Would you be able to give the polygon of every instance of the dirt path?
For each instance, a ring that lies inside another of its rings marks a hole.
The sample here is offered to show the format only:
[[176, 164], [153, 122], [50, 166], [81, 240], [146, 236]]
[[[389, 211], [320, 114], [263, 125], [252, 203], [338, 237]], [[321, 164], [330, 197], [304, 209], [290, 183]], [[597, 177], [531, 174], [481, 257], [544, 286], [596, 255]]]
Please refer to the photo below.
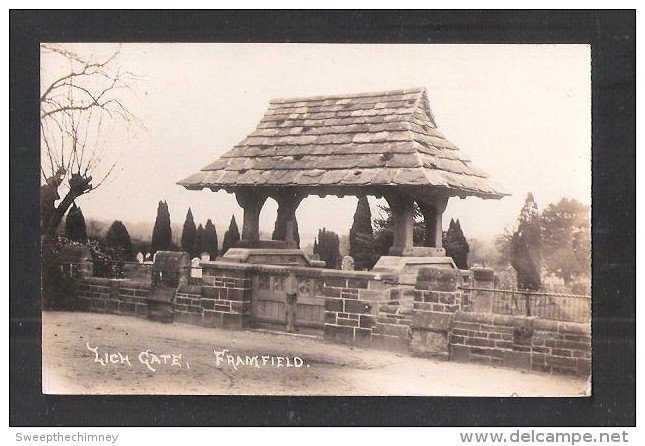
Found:
[[231, 331], [180, 324], [164, 324], [128, 317], [87, 313], [45, 312], [43, 316], [43, 389], [44, 393], [97, 394], [252, 394], [327, 395], [526, 396], [574, 396], [582, 394], [586, 382], [579, 378], [523, 372], [508, 369], [416, 358], [401, 354], [325, 343], [317, 338], [257, 331]]

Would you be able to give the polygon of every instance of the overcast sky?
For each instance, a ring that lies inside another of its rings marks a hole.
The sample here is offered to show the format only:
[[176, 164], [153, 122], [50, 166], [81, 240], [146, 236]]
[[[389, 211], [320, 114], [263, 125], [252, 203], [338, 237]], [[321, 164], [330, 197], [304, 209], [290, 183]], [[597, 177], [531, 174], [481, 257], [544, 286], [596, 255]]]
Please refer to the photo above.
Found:
[[[133, 137], [115, 132], [106, 145], [121, 152], [119, 175], [112, 182], [77, 200], [87, 218], [130, 221], [154, 221], [158, 200], [167, 200], [173, 223], [182, 224], [189, 205], [198, 223], [210, 218], [219, 226], [225, 226], [233, 213], [240, 224], [243, 215], [232, 194], [188, 191], [174, 184], [218, 158], [255, 128], [272, 98], [366, 92], [425, 86], [439, 130], [497, 182], [514, 195], [498, 200], [451, 198], [443, 218], [444, 230], [451, 218], [459, 218], [466, 237], [489, 238], [514, 224], [527, 192], [533, 192], [539, 209], [566, 196], [590, 204], [591, 102], [590, 49], [588, 45], [351, 45], [299, 44], [123, 44], [119, 64], [144, 78], [137, 86], [138, 97], [128, 102], [147, 128]], [[348, 233], [357, 199], [308, 197], [296, 212], [301, 232], [314, 233], [322, 226], [342, 234]], [[261, 214], [261, 230], [271, 231], [278, 206], [269, 199]], [[102, 53], [116, 45], [78, 44], [69, 47], [81, 53]], [[42, 79], [55, 75], [59, 68], [43, 57]]]

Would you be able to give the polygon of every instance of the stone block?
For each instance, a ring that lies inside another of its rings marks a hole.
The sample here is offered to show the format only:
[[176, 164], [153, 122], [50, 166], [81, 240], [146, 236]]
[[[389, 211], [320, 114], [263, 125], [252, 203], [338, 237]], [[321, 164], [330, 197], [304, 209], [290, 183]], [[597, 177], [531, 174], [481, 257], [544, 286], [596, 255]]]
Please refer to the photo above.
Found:
[[334, 325], [324, 324], [324, 339], [331, 342], [349, 344], [353, 343], [354, 339], [354, 327], [349, 327]]
[[358, 320], [348, 319], [337, 318], [337, 324], [341, 326], [358, 327], [359, 323], [359, 321]]
[[425, 311], [433, 311], [433, 305], [437, 305], [436, 304], [424, 302], [414, 302], [413, 307], [414, 310]]
[[327, 297], [331, 297], [340, 298], [341, 296], [341, 289], [339, 288], [335, 288], [327, 286], [323, 286], [323, 296]]
[[359, 345], [367, 345], [371, 343], [372, 334], [372, 330], [368, 329], [361, 328], [357, 328], [354, 330], [355, 338], [355, 343]]
[[417, 279], [421, 281], [436, 282], [442, 282], [458, 284], [461, 280], [461, 276], [459, 270], [447, 268], [425, 267], [420, 267], [417, 274]]
[[341, 299], [330, 298], [326, 298], [325, 301], [325, 311], [329, 311], [340, 312], [344, 311], [343, 300]]
[[371, 313], [374, 304], [362, 301], [357, 300], [345, 299], [344, 302], [344, 312], [351, 313], [362, 314]]
[[385, 304], [381, 304], [378, 309], [379, 313], [394, 314], [400, 309], [399, 305]]
[[206, 310], [204, 310], [203, 315], [203, 325], [210, 327], [222, 327], [223, 323], [222, 320], [222, 316], [224, 313]]
[[470, 347], [465, 346], [461, 345], [450, 345], [450, 351], [451, 359], [455, 361], [462, 362], [470, 362], [471, 354]]
[[409, 351], [409, 341], [396, 336], [390, 336], [376, 333], [372, 330], [372, 346], [386, 350], [402, 352]]
[[324, 322], [326, 324], [336, 324], [337, 317], [337, 313], [335, 312], [329, 311], [325, 311]]
[[328, 277], [324, 279], [324, 283], [326, 287], [332, 287], [343, 288], [347, 287], [347, 280], [346, 278], [338, 277]]
[[239, 288], [228, 288], [226, 296], [227, 300], [236, 301], [250, 301], [250, 290]]
[[200, 306], [191, 305], [187, 306], [188, 313], [200, 313], [200, 315], [202, 311], [202, 307]]
[[417, 290], [440, 291], [444, 291], [448, 292], [457, 290], [458, 282], [452, 283], [454, 282], [434, 281], [428, 281], [416, 279], [415, 288]]
[[383, 302], [387, 300], [387, 293], [383, 291], [379, 290], [365, 290], [361, 289], [359, 292], [359, 300], [365, 300], [375, 302]]
[[341, 292], [341, 297], [345, 299], [358, 299], [358, 290], [348, 289], [342, 289]]
[[214, 306], [214, 310], [220, 312], [225, 312], [227, 313], [231, 311], [230, 306], [231, 305], [215, 304]]
[[449, 344], [446, 334], [422, 330], [412, 330], [412, 338], [410, 342], [410, 347], [415, 353], [427, 356], [449, 356]]
[[447, 313], [451, 312], [449, 307], [443, 304], [432, 304], [432, 311], [436, 312], [440, 312]]
[[527, 369], [531, 369], [531, 353], [529, 352], [507, 351], [503, 351], [503, 361], [505, 365], [518, 368]]
[[174, 316], [175, 322], [196, 325], [202, 325], [203, 321], [201, 313], [193, 313], [177, 312]]
[[463, 336], [451, 334], [450, 337], [450, 343], [453, 344], [465, 345], [466, 341], [467, 338]]
[[546, 356], [546, 363], [552, 367], [568, 368], [566, 367], [572, 368], [576, 368], [578, 359], [573, 358], [554, 356]]
[[202, 286], [202, 294], [201, 292], [202, 297], [210, 299], [218, 299], [220, 296], [220, 288], [216, 288], [211, 286]]
[[210, 310], [214, 310], [217, 300], [209, 298], [202, 298], [200, 302], [201, 307], [204, 309]]
[[548, 353], [550, 354], [551, 349], [547, 347], [539, 346], [532, 346], [532, 351], [538, 353]]
[[364, 279], [360, 278], [362, 279], [348, 279], [347, 282], [347, 287], [350, 288], [363, 289], [367, 289], [368, 287], [368, 279]]
[[572, 351], [567, 349], [560, 349], [554, 348], [550, 351], [553, 356], [572, 357]]
[[531, 347], [532, 346], [514, 344], [512, 349], [513, 351], [524, 352], [529, 352], [532, 350]]
[[231, 302], [231, 311], [235, 313], [242, 313], [246, 314], [250, 313], [251, 306], [250, 302]]
[[572, 351], [572, 355], [577, 358], [589, 358], [591, 357], [591, 353], [590, 349], [586, 349], [588, 350], [574, 350]]
[[489, 348], [495, 347], [495, 341], [487, 339], [475, 338], [467, 338], [466, 341], [466, 345], [474, 346], [479, 347], [491, 347]]
[[240, 329], [244, 328], [250, 325], [250, 317], [248, 314], [226, 313], [222, 313], [222, 328]]
[[408, 339], [410, 331], [410, 329], [408, 326], [395, 324], [376, 324], [373, 328], [373, 333], [381, 334], [389, 336], [393, 336], [398, 337], [402, 339]]
[[580, 375], [586, 376], [590, 375], [591, 371], [591, 361], [592, 360], [588, 359], [579, 358], [578, 360], [577, 367], [577, 373]]
[[117, 300], [110, 299], [106, 301], [105, 307], [106, 313], [113, 314], [117, 314], [119, 311], [119, 301]]
[[421, 312], [415, 312], [412, 319], [412, 328], [421, 328], [436, 331], [443, 331], [447, 332], [449, 331], [453, 315], [449, 313]]
[[368, 315], [361, 315], [359, 321], [359, 326], [362, 328], [371, 329], [376, 323], [376, 319], [374, 316]]

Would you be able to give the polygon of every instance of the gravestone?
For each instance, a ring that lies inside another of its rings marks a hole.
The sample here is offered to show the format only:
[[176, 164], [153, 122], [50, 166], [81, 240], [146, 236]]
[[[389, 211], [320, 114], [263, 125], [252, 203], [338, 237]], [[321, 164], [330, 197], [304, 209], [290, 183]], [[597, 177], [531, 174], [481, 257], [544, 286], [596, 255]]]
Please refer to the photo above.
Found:
[[136, 259], [138, 263], [143, 263], [144, 259], [144, 255], [140, 252], [139, 251], [136, 255]]
[[355, 263], [353, 257], [347, 255], [342, 258], [341, 265], [341, 270], [348, 270], [353, 271], [355, 268]]
[[[194, 278], [201, 278], [202, 276], [201, 262], [202, 262], [204, 256], [202, 256], [202, 259], [196, 257], [191, 260], [191, 271], [190, 276]], [[203, 261], [209, 261], [207, 260], [211, 257], [207, 255], [208, 259]]]

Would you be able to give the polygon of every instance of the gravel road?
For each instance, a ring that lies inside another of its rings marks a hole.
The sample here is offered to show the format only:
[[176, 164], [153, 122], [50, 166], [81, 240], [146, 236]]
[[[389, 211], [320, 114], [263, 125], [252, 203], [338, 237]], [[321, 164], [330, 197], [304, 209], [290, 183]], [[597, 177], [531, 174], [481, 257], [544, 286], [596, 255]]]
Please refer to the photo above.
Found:
[[285, 334], [259, 330], [233, 331], [178, 324], [165, 324], [129, 317], [88, 313], [44, 312], [43, 317], [43, 393], [82, 394], [239, 394], [296, 395], [418, 395], [429, 396], [576, 396], [584, 393], [585, 380], [581, 378], [525, 372], [481, 365], [465, 364], [412, 357], [403, 354], [332, 344], [311, 336]]

